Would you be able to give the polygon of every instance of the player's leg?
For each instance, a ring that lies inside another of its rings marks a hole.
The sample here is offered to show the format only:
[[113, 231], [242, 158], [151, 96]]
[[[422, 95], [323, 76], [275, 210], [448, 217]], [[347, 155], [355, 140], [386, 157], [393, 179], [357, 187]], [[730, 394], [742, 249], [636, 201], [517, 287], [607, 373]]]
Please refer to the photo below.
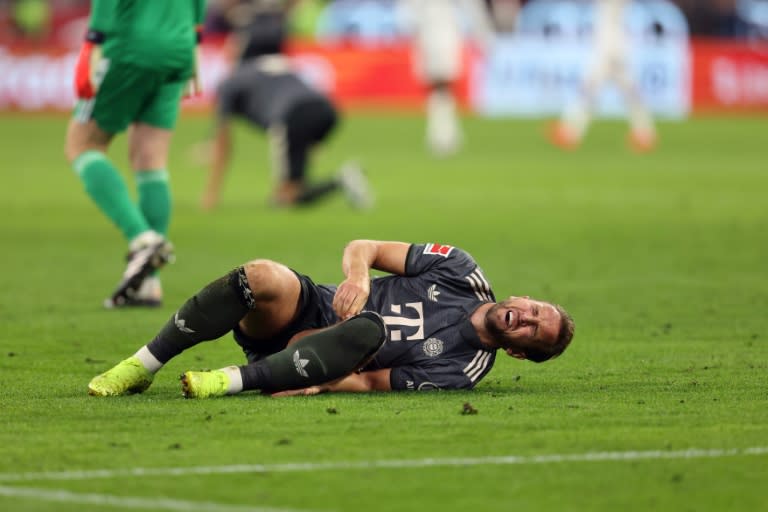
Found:
[[276, 205], [309, 205], [327, 197], [340, 188], [340, 182], [336, 179], [317, 180], [313, 181], [309, 178], [311, 153], [316, 144], [322, 143], [332, 131], [337, 121], [336, 111], [326, 100], [312, 99], [294, 105], [286, 114], [281, 124], [270, 132], [270, 148], [273, 165], [273, 173], [278, 177], [276, 189], [273, 200]]
[[[289, 156], [291, 176], [307, 173], [312, 151], [320, 144], [324, 143], [332, 134], [339, 122], [339, 115], [335, 107], [326, 99], [318, 99], [298, 106], [287, 116], [289, 131], [289, 148], [297, 148], [296, 158]], [[303, 180], [304, 184], [302, 191], [297, 198], [297, 204], [310, 204], [327, 197], [341, 188], [354, 208], [366, 209], [372, 206], [373, 198], [366, 177], [357, 163], [350, 161], [342, 165], [333, 177], [320, 180], [310, 180], [305, 176]]]
[[75, 116], [69, 123], [66, 136], [65, 149], [66, 156], [82, 183], [85, 191], [105, 216], [119, 228], [126, 240], [131, 240], [143, 232], [149, 229], [145, 219], [133, 201], [125, 182], [120, 172], [105, 154], [115, 132], [103, 130], [94, 119], [80, 116], [79, 112], [83, 112], [88, 107], [84, 104], [95, 100], [80, 100]]
[[655, 147], [657, 139], [656, 131], [652, 116], [649, 110], [642, 99], [640, 92], [636, 84], [632, 79], [626, 64], [622, 63], [622, 65], [616, 69], [615, 81], [622, 92], [627, 106], [630, 128], [630, 132], [628, 138], [628, 142], [631, 148], [639, 152], [646, 152], [651, 150]]
[[165, 236], [168, 232], [172, 210], [172, 198], [167, 167], [168, 154], [173, 131], [143, 123], [134, 123], [129, 132], [129, 158], [135, 175], [138, 203], [140, 209], [150, 227], [155, 231]]
[[151, 383], [153, 375], [174, 357], [201, 342], [218, 339], [240, 324], [239, 329], [254, 339], [267, 338], [288, 326], [295, 315], [302, 287], [296, 274], [283, 265], [267, 260], [256, 260], [235, 269], [204, 287], [181, 306], [160, 330], [152, 341], [138, 350], [135, 354], [104, 373], [94, 378], [89, 385], [89, 394], [100, 396], [120, 395], [144, 390]]
[[455, 19], [454, 7], [450, 2], [432, 3], [432, 9], [440, 9], [449, 11], [434, 17], [434, 21], [430, 19], [422, 19], [418, 22], [424, 24], [419, 30], [414, 42], [416, 55], [415, 63], [418, 74], [427, 87], [426, 120], [426, 133], [427, 143], [432, 152], [439, 156], [448, 156], [458, 151], [462, 142], [462, 136], [453, 89], [453, 85], [460, 75], [462, 60], [462, 40], [461, 29]]
[[244, 366], [232, 366], [212, 371], [187, 371], [182, 376], [183, 393], [189, 398], [203, 398], [237, 393], [244, 390], [276, 390], [295, 389], [327, 382], [346, 375], [360, 368], [385, 340], [384, 321], [374, 313], [365, 313], [354, 320], [328, 327], [329, 323], [337, 321], [331, 305], [335, 288], [315, 285], [308, 277], [294, 274], [284, 266], [263, 260], [252, 262], [246, 266], [246, 276], [255, 301], [259, 301], [259, 306], [251, 309], [240, 321], [235, 332], [235, 338], [247, 355], [249, 364]]
[[[156, 75], [126, 64], [117, 65], [113, 62], [106, 72], [94, 98], [79, 100], [67, 133], [66, 154], [82, 181], [87, 192], [108, 218], [116, 224], [128, 242], [131, 258], [117, 289], [105, 303], [107, 307], [123, 305], [130, 292], [134, 292], [152, 268], [163, 264], [165, 259], [155, 254], [163, 245], [161, 238], [152, 230], [143, 214], [133, 199], [120, 172], [105, 155], [107, 145], [113, 134], [123, 132], [137, 115], [158, 84]], [[142, 261], [140, 266], [135, 264], [134, 258], [137, 254]]]
[[336, 380], [360, 369], [378, 350], [386, 339], [386, 328], [382, 317], [374, 312], [366, 311], [334, 326], [308, 334], [286, 348], [259, 361], [240, 367], [234, 366], [212, 371], [197, 372], [191, 371], [185, 372], [181, 378], [183, 394], [188, 398], [204, 398], [234, 394], [246, 390], [260, 390], [272, 392], [304, 388]]
[[[172, 198], [167, 168], [168, 156], [173, 130], [179, 114], [179, 107], [185, 81], [177, 79], [173, 73], [168, 80], [162, 81], [144, 104], [129, 132], [129, 157], [136, 181], [138, 205], [150, 228], [167, 239], [168, 228], [172, 211]], [[162, 304], [162, 288], [157, 268], [151, 268], [151, 271], [134, 292], [127, 293], [121, 298], [125, 305], [158, 306]], [[165, 244], [165, 260], [171, 259], [170, 244]]]
[[350, 160], [344, 163], [337, 172], [337, 179], [344, 191], [348, 201], [352, 207], [362, 210], [366, 210], [373, 207], [375, 200], [371, 187], [365, 174], [359, 164], [356, 161]]
[[573, 102], [565, 107], [560, 120], [549, 133], [551, 142], [564, 149], [572, 149], [578, 147], [585, 136], [592, 119], [594, 106], [599, 89], [605, 82], [609, 72], [610, 61], [599, 55], [594, 65], [589, 68], [585, 77], [578, 96]]
[[285, 144], [283, 148], [286, 154], [288, 183], [301, 183], [294, 200], [297, 205], [309, 205], [328, 197], [339, 190], [343, 190], [348, 200], [353, 207], [360, 209], [369, 209], [373, 204], [373, 195], [367, 180], [360, 166], [354, 161], [345, 162], [338, 170], [333, 177], [320, 180], [311, 180], [308, 175], [312, 151], [327, 140], [332, 134], [339, 122], [339, 113], [331, 102], [323, 98], [316, 98], [298, 104], [287, 113], [285, 120]]
[[[152, 230], [166, 238], [171, 215], [172, 203], [167, 166], [167, 158], [172, 132], [166, 129], [156, 127], [143, 123], [135, 123], [129, 131], [129, 157], [134, 173], [137, 191], [138, 205], [148, 224]], [[152, 270], [132, 295], [125, 297], [126, 305], [158, 306], [162, 304], [162, 287], [157, 268]]]
[[289, 206], [295, 203], [296, 198], [300, 192], [301, 187], [301, 183], [289, 181], [289, 167], [288, 146], [286, 132], [286, 126], [284, 122], [277, 122], [269, 126], [266, 133], [269, 151], [271, 178], [274, 184], [273, 192], [269, 202], [274, 206]]
[[105, 215], [115, 223], [128, 241], [149, 229], [143, 216], [132, 199], [120, 172], [106, 156], [105, 152], [113, 136], [125, 130], [139, 109], [146, 92], [135, 68], [113, 63], [107, 69], [93, 98], [79, 99], [68, 127], [65, 146], [66, 155], [84, 185], [85, 190]]
[[167, 168], [169, 151], [173, 132], [179, 115], [181, 99], [187, 79], [178, 79], [182, 75], [173, 74], [158, 87], [150, 99], [143, 107], [129, 133], [129, 154], [132, 168], [136, 175], [138, 200], [140, 208], [151, 228], [162, 235], [167, 235], [172, 211], [172, 199]]

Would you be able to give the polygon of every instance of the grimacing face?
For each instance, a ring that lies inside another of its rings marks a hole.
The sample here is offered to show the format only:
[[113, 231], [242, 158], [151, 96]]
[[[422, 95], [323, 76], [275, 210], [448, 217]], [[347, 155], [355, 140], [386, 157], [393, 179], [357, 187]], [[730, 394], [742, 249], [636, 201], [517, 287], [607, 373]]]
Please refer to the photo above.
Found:
[[507, 354], [514, 357], [524, 358], [525, 348], [532, 346], [548, 346], [554, 344], [559, 334], [561, 318], [559, 313], [552, 304], [532, 299], [526, 296], [522, 297], [511, 296], [505, 300], [492, 306], [487, 312], [485, 318], [486, 327], [496, 341]]

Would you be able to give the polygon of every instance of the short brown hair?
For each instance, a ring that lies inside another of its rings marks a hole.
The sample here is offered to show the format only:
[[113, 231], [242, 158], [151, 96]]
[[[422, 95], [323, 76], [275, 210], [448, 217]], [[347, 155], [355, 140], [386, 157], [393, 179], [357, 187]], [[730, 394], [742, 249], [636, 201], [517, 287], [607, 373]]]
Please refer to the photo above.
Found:
[[569, 345], [573, 337], [575, 329], [575, 324], [572, 318], [563, 307], [557, 304], [552, 304], [560, 315], [560, 326], [556, 340], [552, 345], [545, 347], [538, 346], [525, 349], [526, 359], [539, 363], [555, 358], [561, 354]]

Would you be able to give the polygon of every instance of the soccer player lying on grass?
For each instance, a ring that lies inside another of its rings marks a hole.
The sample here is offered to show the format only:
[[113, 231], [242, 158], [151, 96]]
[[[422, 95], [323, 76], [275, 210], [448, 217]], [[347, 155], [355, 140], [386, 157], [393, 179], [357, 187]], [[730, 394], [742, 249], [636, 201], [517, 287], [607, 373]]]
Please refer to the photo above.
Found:
[[[574, 322], [561, 306], [513, 295], [498, 304], [481, 269], [466, 251], [447, 245], [355, 240], [345, 247], [341, 264], [345, 278], [339, 285], [320, 285], [277, 262], [262, 259], [250, 261], [209, 284], [182, 305], [151, 342], [108, 371], [90, 380], [89, 395], [110, 396], [142, 392], [150, 386], [157, 371], [169, 360], [202, 341], [215, 340], [232, 330], [249, 363], [210, 371], [186, 371], [180, 378], [186, 398], [203, 398], [256, 390], [273, 393], [292, 390], [296, 393], [313, 394], [323, 391], [347, 391], [351, 392], [472, 388], [491, 370], [498, 348], [513, 357], [541, 362], [562, 354], [574, 335]], [[382, 270], [392, 275], [370, 279], [370, 269]]]

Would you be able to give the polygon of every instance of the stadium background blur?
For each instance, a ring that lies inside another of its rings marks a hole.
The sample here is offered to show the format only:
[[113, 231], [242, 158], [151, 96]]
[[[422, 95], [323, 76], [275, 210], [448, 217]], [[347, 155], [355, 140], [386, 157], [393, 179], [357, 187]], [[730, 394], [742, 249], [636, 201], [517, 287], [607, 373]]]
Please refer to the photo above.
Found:
[[[64, 26], [87, 15], [90, 0], [1, 0], [0, 5], [0, 24], [4, 44], [18, 37], [50, 41], [50, 37], [63, 41], [73, 39], [79, 42], [79, 36]], [[747, 38], [765, 36], [766, 26], [766, 8], [761, 0], [670, 0], [685, 13], [692, 35], [710, 37], [732, 37]], [[310, 16], [303, 29], [305, 34], [310, 35], [313, 30], [311, 18], [320, 16], [319, 11], [328, 7], [332, 4], [338, 4], [348, 8], [357, 8], [364, 4], [377, 4], [374, 9], [388, 9], [397, 0], [309, 0], [313, 5], [314, 16]], [[485, 0], [489, 4], [501, 12], [507, 3], [514, 6], [529, 4], [534, 0]]]
[[[681, 119], [694, 112], [717, 110], [766, 111], [765, 52], [760, 50], [768, 40], [768, 4], [763, 0], [653, 0], [635, 3], [630, 11], [635, 66], [642, 93], [658, 116]], [[465, 73], [456, 86], [460, 103], [464, 110], [492, 116], [537, 117], [554, 115], [576, 93], [589, 50], [590, 2], [563, 0], [487, 0], [500, 37], [480, 55], [471, 43], [467, 45]], [[408, 47], [406, 19], [396, 0], [310, 0], [301, 3], [292, 20], [294, 61], [310, 81], [330, 94], [343, 105], [413, 110], [423, 104], [424, 90], [414, 78]], [[75, 0], [0, 0], [0, 110], [68, 110], [72, 103], [71, 70], [87, 19], [88, 2]], [[185, 104], [187, 109], [207, 108], [212, 91], [227, 69], [220, 52], [222, 34], [216, 32], [215, 16], [209, 16], [203, 64], [206, 97]], [[599, 100], [602, 114], [622, 114], [622, 105], [609, 90]], [[209, 3], [209, 11], [215, 12], [216, 2]], [[651, 37], [652, 26], [662, 30]]]

